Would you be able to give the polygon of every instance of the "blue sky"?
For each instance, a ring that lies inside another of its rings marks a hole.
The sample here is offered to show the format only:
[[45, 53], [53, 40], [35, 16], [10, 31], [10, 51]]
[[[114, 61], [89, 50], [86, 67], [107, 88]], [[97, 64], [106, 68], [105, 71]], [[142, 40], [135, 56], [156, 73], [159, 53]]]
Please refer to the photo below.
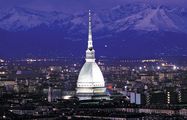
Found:
[[109, 8], [118, 5], [125, 4], [131, 2], [135, 3], [137, 2], [141, 2], [150, 4], [162, 4], [170, 6], [174, 6], [186, 7], [187, 9], [187, 0], [0, 0], [0, 6], [2, 9], [7, 8], [9, 8], [14, 6], [27, 7], [42, 10], [46, 10], [48, 11], [53, 10], [69, 12], [74, 12], [78, 10], [87, 9], [91, 8], [92, 9], [98, 9]]

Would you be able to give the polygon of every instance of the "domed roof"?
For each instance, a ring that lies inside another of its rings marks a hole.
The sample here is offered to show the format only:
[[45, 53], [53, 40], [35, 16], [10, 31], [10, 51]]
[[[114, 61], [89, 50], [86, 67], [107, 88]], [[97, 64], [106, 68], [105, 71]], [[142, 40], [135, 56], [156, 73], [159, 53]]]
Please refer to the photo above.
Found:
[[83, 66], [80, 72], [78, 79], [77, 84], [86, 85], [88, 85], [85, 87], [104, 87], [105, 85], [103, 76], [101, 71], [98, 65], [94, 62], [86, 62]]
[[[89, 24], [88, 45], [86, 52], [86, 61], [81, 70], [79, 74], [78, 80], [77, 83], [77, 87], [79, 88], [83, 88], [104, 87], [105, 85], [104, 79], [101, 71], [99, 67], [96, 63], [95, 60], [95, 50], [93, 48], [92, 34], [91, 27], [91, 14], [89, 10]], [[84, 90], [83, 90], [84, 92], [86, 91]], [[87, 92], [89, 91], [87, 90], [86, 90]]]

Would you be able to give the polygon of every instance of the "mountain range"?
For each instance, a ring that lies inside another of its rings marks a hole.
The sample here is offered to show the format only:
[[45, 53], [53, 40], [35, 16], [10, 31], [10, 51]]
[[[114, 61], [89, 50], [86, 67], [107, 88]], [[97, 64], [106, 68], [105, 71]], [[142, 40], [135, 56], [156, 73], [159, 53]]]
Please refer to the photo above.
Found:
[[[94, 44], [97, 56], [133, 57], [154, 56], [187, 56], [187, 9], [183, 8], [173, 8], [165, 6], [157, 6], [141, 4], [137, 4], [120, 5], [109, 9], [104, 9], [97, 11], [92, 11], [92, 23]], [[50, 56], [54, 57], [61, 56], [84, 56], [85, 48], [86, 50], [88, 27], [88, 11], [84, 11], [70, 14], [62, 11], [51, 11], [49, 12], [19, 7], [13, 7], [13, 8], [0, 10], [0, 56], [5, 57], [14, 57], [37, 56]]]

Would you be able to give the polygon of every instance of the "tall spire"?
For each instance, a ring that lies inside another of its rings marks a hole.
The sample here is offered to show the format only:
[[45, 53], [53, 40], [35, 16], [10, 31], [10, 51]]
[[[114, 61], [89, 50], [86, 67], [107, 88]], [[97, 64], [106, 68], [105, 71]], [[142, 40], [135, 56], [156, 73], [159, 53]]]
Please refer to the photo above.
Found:
[[86, 61], [89, 62], [95, 62], [95, 50], [93, 48], [92, 34], [91, 18], [91, 12], [89, 9], [89, 24], [88, 28], [89, 26], [88, 33], [88, 47], [86, 51]]
[[89, 9], [89, 26], [88, 39], [88, 49], [92, 49], [93, 47], [92, 34], [92, 28], [91, 24], [92, 20], [91, 15], [91, 11]]

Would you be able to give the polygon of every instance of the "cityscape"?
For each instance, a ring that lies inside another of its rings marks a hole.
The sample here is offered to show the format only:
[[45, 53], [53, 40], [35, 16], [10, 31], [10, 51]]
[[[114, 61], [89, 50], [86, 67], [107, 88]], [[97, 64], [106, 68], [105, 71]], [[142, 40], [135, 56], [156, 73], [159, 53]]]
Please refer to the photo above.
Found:
[[[35, 6], [41, 3], [34, 0], [32, 3], [19, 0], [16, 2], [9, 0], [6, 2], [1, 2], [0, 17], [0, 58], [0, 119], [5, 120], [91, 120], [96, 120], [100, 119], [109, 120], [187, 120], [187, 51], [186, 47], [187, 33], [187, 25], [185, 21], [187, 17], [187, 7], [182, 4], [182, 0], [177, 4], [173, 0], [170, 4], [161, 1], [153, 2], [141, 0], [130, 1], [126, 3], [120, 0], [111, 0], [105, 5], [110, 8], [112, 6], [111, 16], [107, 19], [108, 12], [104, 6], [96, 0], [95, 3], [91, 0], [88, 3], [83, 0], [76, 2], [73, 0], [61, 2], [58, 1], [50, 2], [48, 0], [40, 2], [45, 5], [40, 9]], [[75, 9], [84, 12], [75, 16], [66, 17]], [[68, 14], [63, 14], [59, 11], [51, 12], [42, 10], [49, 10], [50, 8], [57, 9]], [[56, 3], [68, 5], [71, 4], [70, 6], [60, 9]], [[120, 6], [114, 7], [114, 5], [123, 3], [125, 7]], [[15, 7], [9, 10], [5, 10], [5, 7]], [[178, 8], [171, 9], [175, 4]], [[102, 19], [97, 15], [102, 13]], [[173, 16], [177, 17], [178, 21], [173, 19]], [[77, 24], [67, 23], [70, 21]], [[22, 8], [28, 6], [33, 8]], [[113, 35], [114, 29], [116, 33]], [[106, 23], [101, 24], [101, 21]], [[81, 7], [85, 5], [88, 7]]]
[[76, 89], [77, 78], [83, 62], [82, 58], [78, 59], [67, 58], [49, 59], [45, 58], [43, 59], [31, 59], [9, 60], [1, 60], [1, 70], [0, 74], [1, 84], [1, 119], [5, 118], [8, 119], [44, 119], [48, 118], [53, 119], [109, 119], [125, 118], [158, 119], [185, 119], [187, 114], [186, 106], [187, 94], [186, 82], [187, 66], [185, 65], [177, 65], [162, 59], [130, 60], [121, 60], [112, 58], [108, 59], [104, 58], [98, 59], [98, 64], [102, 71], [107, 88], [106, 93], [110, 98], [110, 100], [93, 100], [79, 101], [76, 95]]

